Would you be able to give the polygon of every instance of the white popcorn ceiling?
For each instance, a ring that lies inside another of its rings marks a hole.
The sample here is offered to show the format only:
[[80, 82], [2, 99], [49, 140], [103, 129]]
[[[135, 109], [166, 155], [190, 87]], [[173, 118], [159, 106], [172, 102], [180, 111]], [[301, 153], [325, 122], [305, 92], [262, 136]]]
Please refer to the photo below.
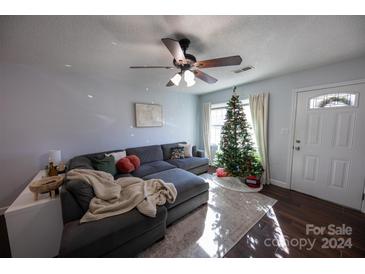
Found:
[[[365, 16], [0, 16], [0, 62], [29, 65], [38, 68], [95, 78], [103, 77], [115, 81], [120, 81], [123, 86], [135, 90], [147, 90], [151, 92], [164, 89], [173, 92], [201, 94], [233, 86], [353, 58], [365, 55]], [[130, 70], [129, 65], [172, 65], [172, 57], [161, 42], [162, 37], [178, 38], [187, 37], [192, 41], [188, 52], [196, 56], [198, 60], [208, 59], [239, 54], [243, 59], [241, 66], [205, 69], [205, 72], [218, 79], [217, 84], [206, 84], [199, 80], [195, 86], [187, 88], [182, 84], [178, 87], [165, 87], [166, 82], [178, 71], [162, 69]], [[249, 65], [254, 66], [253, 70], [237, 74], [232, 71]]]

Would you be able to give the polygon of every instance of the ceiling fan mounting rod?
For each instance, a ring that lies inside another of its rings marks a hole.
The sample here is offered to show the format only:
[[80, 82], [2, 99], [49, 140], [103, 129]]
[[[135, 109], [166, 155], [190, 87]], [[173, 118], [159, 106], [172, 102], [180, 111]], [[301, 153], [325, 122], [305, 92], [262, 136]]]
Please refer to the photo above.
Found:
[[184, 38], [179, 40], [179, 44], [183, 52], [185, 59], [183, 62], [179, 60], [177, 62], [175, 58], [173, 61], [174, 66], [182, 71], [190, 70], [192, 66], [196, 63], [197, 60], [196, 60], [195, 56], [192, 55], [187, 53], [186, 52], [189, 47], [190, 43], [190, 40], [186, 38]]
[[179, 40], [179, 43], [184, 53], [185, 54], [186, 54], [186, 50], [187, 50], [190, 44], [190, 40], [186, 38], [182, 38], [184, 39]]

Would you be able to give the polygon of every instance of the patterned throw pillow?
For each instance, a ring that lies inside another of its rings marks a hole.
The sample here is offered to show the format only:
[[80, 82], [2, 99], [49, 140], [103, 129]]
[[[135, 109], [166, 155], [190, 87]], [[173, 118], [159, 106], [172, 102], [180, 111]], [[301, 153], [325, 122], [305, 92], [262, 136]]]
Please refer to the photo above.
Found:
[[184, 147], [173, 147], [175, 148], [171, 148], [171, 158], [169, 159], [183, 159], [185, 158], [184, 153]]

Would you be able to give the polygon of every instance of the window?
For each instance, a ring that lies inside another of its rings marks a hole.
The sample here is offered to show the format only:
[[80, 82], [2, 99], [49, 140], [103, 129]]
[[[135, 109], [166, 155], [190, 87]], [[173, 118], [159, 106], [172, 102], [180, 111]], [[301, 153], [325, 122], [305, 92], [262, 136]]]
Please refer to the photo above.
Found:
[[[225, 118], [226, 114], [226, 103], [223, 103], [219, 104], [213, 104], [211, 107], [210, 130], [210, 144], [212, 148], [212, 154], [214, 155], [216, 150], [219, 148], [221, 136], [221, 130], [224, 123]], [[251, 113], [248, 99], [244, 100], [242, 100], [245, 115], [247, 119], [250, 126], [250, 131], [254, 145], [256, 148], [256, 143], [253, 128]]]
[[224, 121], [226, 114], [226, 107], [219, 106], [215, 105], [212, 105], [211, 111], [210, 130], [210, 144], [212, 145], [219, 146], [221, 130], [224, 123]]
[[331, 94], [327, 94], [318, 96], [310, 99], [309, 104], [309, 108], [312, 109], [328, 108], [345, 107], [352, 107], [356, 106], [357, 100], [357, 94], [349, 93], [333, 93]]

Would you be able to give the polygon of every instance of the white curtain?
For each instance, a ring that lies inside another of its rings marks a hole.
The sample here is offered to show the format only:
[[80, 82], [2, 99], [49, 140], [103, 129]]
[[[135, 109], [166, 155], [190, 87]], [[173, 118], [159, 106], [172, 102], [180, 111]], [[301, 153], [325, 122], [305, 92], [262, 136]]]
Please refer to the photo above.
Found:
[[203, 127], [202, 131], [203, 135], [203, 140], [204, 148], [206, 156], [209, 160], [209, 163], [212, 163], [212, 158], [210, 146], [210, 117], [211, 107], [211, 103], [203, 103], [203, 115], [202, 117]]
[[268, 151], [268, 143], [267, 139], [268, 131], [268, 106], [269, 94], [259, 94], [257, 95], [249, 95], [249, 101], [251, 112], [252, 119], [256, 140], [258, 146], [258, 150], [262, 163], [264, 170], [263, 176], [262, 177], [263, 183], [270, 184], [270, 173]]

